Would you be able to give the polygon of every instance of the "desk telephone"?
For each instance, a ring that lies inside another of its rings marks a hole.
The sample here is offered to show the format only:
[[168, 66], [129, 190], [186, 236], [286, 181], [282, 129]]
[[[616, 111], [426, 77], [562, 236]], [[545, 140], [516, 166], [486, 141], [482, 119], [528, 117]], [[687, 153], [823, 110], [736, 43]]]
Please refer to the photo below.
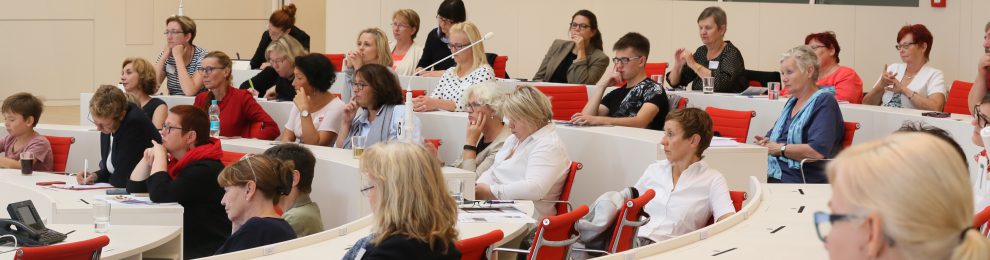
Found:
[[[66, 235], [45, 227], [32, 201], [28, 200], [9, 204], [7, 210], [12, 219], [0, 219], [0, 236], [5, 235], [12, 235], [16, 237], [17, 246], [43, 246], [57, 243], [67, 239]], [[0, 238], [0, 243], [5, 243], [14, 241], [9, 237]]]

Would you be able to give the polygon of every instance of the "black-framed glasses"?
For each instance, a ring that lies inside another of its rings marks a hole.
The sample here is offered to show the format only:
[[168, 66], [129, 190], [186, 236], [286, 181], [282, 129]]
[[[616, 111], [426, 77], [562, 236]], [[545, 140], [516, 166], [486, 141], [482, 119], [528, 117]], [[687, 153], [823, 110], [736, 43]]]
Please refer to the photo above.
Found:
[[201, 67], [196, 70], [206, 75], [208, 75], [212, 74], [215, 70], [221, 69], [225, 69], [227, 67]]
[[631, 62], [632, 60], [641, 59], [644, 57], [642, 56], [638, 56], [636, 57], [621, 57], [623, 58], [616, 57], [612, 59], [612, 62], [616, 64], [627, 64]]
[[990, 119], [989, 119], [981, 113], [979, 109], [980, 105], [976, 105], [973, 109], [973, 115], [977, 120], [977, 124], [980, 128], [984, 128], [990, 125]]
[[455, 52], [464, 48], [470, 45], [471, 44], [456, 44], [450, 43], [446, 46], [453, 52]]
[[361, 192], [363, 196], [368, 197], [369, 195], [370, 190], [374, 189], [375, 187], [374, 185], [370, 185], [360, 189], [360, 193]]
[[571, 29], [584, 30], [591, 28], [591, 25], [572, 22], [569, 25], [570, 30]]
[[169, 124], [164, 124], [163, 126], [164, 127], [158, 130], [163, 131], [161, 132], [165, 134], [169, 134], [173, 131], [171, 130], [177, 129], [183, 131], [189, 131], [187, 130], [189, 129], [180, 127], [168, 125]]
[[827, 236], [831, 231], [832, 227], [835, 222], [851, 220], [851, 219], [860, 218], [864, 217], [860, 215], [844, 214], [831, 214], [824, 212], [820, 211], [816, 211], [813, 216], [817, 234], [819, 239], [823, 242], [825, 242]]
[[906, 43], [894, 45], [896, 50], [900, 50], [909, 47], [910, 45], [917, 44], [914, 42], [906, 42]]
[[445, 18], [438, 15], [436, 17], [440, 23], [453, 24], [455, 23], [455, 21], [451, 19]]

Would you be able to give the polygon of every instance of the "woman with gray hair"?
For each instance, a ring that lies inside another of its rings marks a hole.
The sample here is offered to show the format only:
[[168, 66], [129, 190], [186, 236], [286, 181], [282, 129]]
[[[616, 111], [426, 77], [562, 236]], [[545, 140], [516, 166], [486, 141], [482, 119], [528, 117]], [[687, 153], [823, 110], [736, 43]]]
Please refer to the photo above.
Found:
[[827, 179], [824, 173], [824, 163], [812, 162], [805, 166], [801, 162], [806, 159], [817, 160], [833, 158], [840, 150], [844, 131], [842, 115], [833, 93], [827, 89], [819, 89], [816, 85], [820, 65], [813, 49], [805, 45], [801, 45], [784, 53], [780, 61], [781, 79], [792, 95], [787, 101], [781, 114], [771, 130], [764, 136], [756, 136], [756, 143], [768, 148], [768, 183], [798, 183], [802, 182], [815, 183], [826, 183]]
[[502, 149], [496, 154], [491, 167], [479, 176], [475, 189], [476, 199], [530, 200], [534, 201], [536, 210], [535, 220], [543, 217], [557, 215], [552, 202], [539, 202], [558, 200], [563, 188], [570, 159], [563, 143], [556, 133], [554, 125], [550, 123], [552, 116], [550, 100], [533, 86], [519, 86], [500, 104], [498, 109], [509, 121], [508, 126], [513, 135], [506, 138]]
[[513, 133], [502, 120], [503, 116], [496, 108], [508, 93], [500, 86], [492, 82], [484, 82], [469, 87], [463, 99], [467, 101], [466, 108], [468, 115], [468, 124], [465, 144], [461, 159], [450, 166], [481, 173], [485, 172], [493, 163], [496, 155], [500, 150], [504, 142]]

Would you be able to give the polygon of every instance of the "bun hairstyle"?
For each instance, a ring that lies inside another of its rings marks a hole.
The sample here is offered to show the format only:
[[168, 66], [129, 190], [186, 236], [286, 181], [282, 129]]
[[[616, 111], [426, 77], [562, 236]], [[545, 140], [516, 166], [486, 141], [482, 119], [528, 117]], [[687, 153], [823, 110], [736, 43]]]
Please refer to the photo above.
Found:
[[222, 170], [217, 179], [220, 187], [241, 186], [245, 185], [250, 181], [256, 182], [256, 189], [266, 198], [272, 199], [273, 203], [278, 203], [281, 196], [288, 195], [291, 190], [293, 178], [291, 165], [264, 154], [246, 157], [230, 165]]
[[279, 28], [283, 30], [287, 30], [293, 28], [295, 24], [296, 20], [295, 16], [297, 9], [295, 5], [290, 3], [290, 4], [283, 7], [273, 12], [269, 18], [269, 22], [274, 26]]

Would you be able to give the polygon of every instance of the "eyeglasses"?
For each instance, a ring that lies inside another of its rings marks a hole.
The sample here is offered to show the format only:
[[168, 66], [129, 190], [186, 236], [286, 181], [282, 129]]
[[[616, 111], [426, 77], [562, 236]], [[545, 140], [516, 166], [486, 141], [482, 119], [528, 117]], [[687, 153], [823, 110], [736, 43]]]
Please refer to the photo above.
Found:
[[291, 60], [286, 57], [282, 57], [284, 58], [274, 58], [270, 59], [271, 63], [277, 63], [281, 64], [285, 62]]
[[455, 21], [450, 19], [445, 18], [438, 15], [436, 17], [440, 23], [451, 24], [455, 23]]
[[180, 127], [175, 126], [171, 126], [167, 124], [164, 124], [162, 129], [158, 129], [163, 132], [162, 133], [166, 134], [166, 135], [171, 133], [172, 130], [176, 129], [184, 131], [188, 131], [188, 129]]
[[578, 23], [571, 22], [569, 25], [569, 28], [572, 29], [581, 30], [585, 30], [591, 28], [591, 25]]
[[227, 67], [215, 67], [217, 68], [211, 67], [201, 67], [196, 70], [206, 75], [210, 75], [213, 72], [218, 69], [224, 69]]
[[87, 119], [96, 126], [98, 130], [102, 129], [106, 129], [110, 128], [113, 124], [113, 122], [100, 123], [95, 120], [91, 113], [88, 113], [87, 115]]
[[446, 46], [453, 52], [460, 50], [470, 45], [471, 44], [456, 44], [450, 43]]
[[642, 56], [639, 56], [635, 57], [623, 57], [621, 58], [617, 57], [612, 59], [612, 62], [616, 64], [627, 64], [631, 62], [632, 60], [637, 59], [641, 59], [644, 57]]
[[831, 214], [820, 211], [816, 211], [813, 216], [817, 234], [820, 240], [824, 243], [827, 236], [831, 231], [832, 227], [835, 222], [851, 220], [851, 219], [860, 218], [864, 217], [860, 215], [842, 214]]
[[364, 82], [352, 81], [351, 80], [352, 89], [355, 91], [360, 91], [369, 86], [370, 85]]
[[806, 45], [809, 47], [813, 49], [814, 50], [816, 50], [820, 48], [824, 48], [827, 46], [821, 45]]
[[374, 189], [375, 187], [374, 185], [370, 185], [360, 189], [360, 191], [364, 197], [368, 197], [369, 195], [370, 190]]
[[976, 105], [973, 109], [973, 114], [974, 116], [977, 120], [977, 125], [982, 128], [984, 128], [990, 125], [990, 119], [989, 119], [981, 113], [979, 109], [980, 105]]
[[484, 105], [478, 102], [470, 102], [466, 104], [468, 109], [472, 111], [480, 108]]
[[165, 30], [163, 33], [163, 35], [177, 35], [186, 33], [184, 31], [170, 30]]
[[402, 29], [406, 29], [411, 27], [411, 26], [404, 24], [396, 23], [392, 23], [391, 26], [395, 28]]
[[906, 43], [895, 45], [895, 49], [900, 50], [904, 49], [910, 46], [910, 45], [917, 44], [914, 42], [906, 42]]

